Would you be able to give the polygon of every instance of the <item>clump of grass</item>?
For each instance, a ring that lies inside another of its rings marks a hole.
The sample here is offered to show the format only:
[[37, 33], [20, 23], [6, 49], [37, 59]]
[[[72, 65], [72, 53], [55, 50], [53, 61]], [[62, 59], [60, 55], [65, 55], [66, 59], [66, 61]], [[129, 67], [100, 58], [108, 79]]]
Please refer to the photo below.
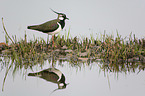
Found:
[[[122, 69], [124, 63], [129, 64], [128, 62], [140, 62], [144, 63], [145, 61], [145, 39], [137, 39], [134, 34], [134, 36], [133, 40], [131, 34], [128, 39], [127, 41], [126, 38], [122, 38], [117, 32], [117, 37], [114, 38], [112, 35], [110, 36], [106, 34], [102, 35], [103, 36], [101, 40], [100, 41], [97, 37], [96, 39], [92, 37], [89, 40], [87, 37], [82, 39], [82, 40], [76, 37], [72, 38], [69, 38], [69, 32], [66, 39], [66, 36], [61, 36], [59, 35], [54, 37], [55, 43], [55, 48], [52, 48], [52, 42], [51, 40], [46, 42], [43, 38], [37, 39], [28, 42], [26, 33], [23, 40], [17, 41], [16, 37], [15, 35], [14, 41], [15, 39], [15, 43], [10, 44], [11, 48], [9, 49], [10, 53], [6, 55], [11, 56], [13, 62], [18, 62], [16, 63], [20, 65], [31, 66], [35, 65], [37, 63], [43, 64], [44, 60], [49, 59], [47, 58], [52, 58], [53, 55], [57, 59], [62, 58], [63, 55], [67, 61], [78, 64], [78, 62], [83, 62], [83, 60], [88, 60], [89, 62], [101, 59], [102, 63], [103, 62], [109, 63], [106, 65], [111, 69], [116, 68], [118, 71], [121, 66]], [[8, 41], [7, 39], [6, 42]], [[121, 64], [122, 66], [119, 65]]]
[[[12, 40], [6, 31], [6, 30], [3, 23], [3, 25], [4, 29], [6, 33], [6, 43], [5, 45], [9, 43], [9, 45], [9, 46], [6, 47], [2, 45], [1, 48], [0, 53], [1, 51], [1, 56], [6, 56], [11, 58], [13, 63], [18, 66], [20, 67], [25, 66], [25, 68], [38, 64], [43, 64], [45, 60], [52, 59], [53, 56], [56, 60], [60, 60], [63, 58], [62, 62], [64, 60], [65, 60], [75, 65], [79, 65], [80, 62], [90, 64], [91, 62], [95, 62], [99, 61], [104, 62], [102, 66], [102, 68], [107, 68], [105, 67], [106, 65], [109, 70], [116, 70], [117, 72], [125, 68], [125, 64], [129, 65], [135, 62], [141, 62], [143, 66], [145, 62], [145, 40], [144, 38], [140, 39], [136, 39], [135, 35], [130, 34], [129, 38], [122, 38], [117, 32], [117, 38], [112, 35], [103, 34], [100, 35], [100, 39], [98, 38], [94, 38], [92, 34], [90, 39], [86, 37], [81, 39], [77, 37], [72, 38], [71, 36], [70, 38], [70, 30], [69, 28], [69, 32], [64, 35], [61, 36], [60, 33], [58, 36], [54, 36], [55, 47], [52, 47], [52, 43], [51, 38], [49, 41], [49, 36], [46, 42], [43, 38], [37, 39], [38, 38], [34, 38], [33, 42], [32, 40], [29, 41], [28, 42], [26, 32], [24, 38], [19, 41], [18, 42], [16, 36], [12, 36], [13, 38]], [[10, 45], [9, 39], [10, 39], [12, 43]], [[144, 70], [144, 66], [140, 67]]]

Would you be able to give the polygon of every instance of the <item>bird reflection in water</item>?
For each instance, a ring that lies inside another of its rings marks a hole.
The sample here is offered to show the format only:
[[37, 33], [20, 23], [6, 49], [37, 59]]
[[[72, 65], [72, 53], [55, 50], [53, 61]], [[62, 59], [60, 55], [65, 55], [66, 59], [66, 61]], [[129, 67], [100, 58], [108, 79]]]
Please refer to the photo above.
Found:
[[59, 89], [65, 89], [68, 84], [65, 83], [65, 77], [63, 73], [59, 70], [53, 67], [54, 68], [49, 68], [41, 71], [39, 72], [33, 73], [29, 73], [28, 76], [33, 76], [38, 77], [50, 82], [58, 84], [58, 89], [55, 89], [53, 92]]

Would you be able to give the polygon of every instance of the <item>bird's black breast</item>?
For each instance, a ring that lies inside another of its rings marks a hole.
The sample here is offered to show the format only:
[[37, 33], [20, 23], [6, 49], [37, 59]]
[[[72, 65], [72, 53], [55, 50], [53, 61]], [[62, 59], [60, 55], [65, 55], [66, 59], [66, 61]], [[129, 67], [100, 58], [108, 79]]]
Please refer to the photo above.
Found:
[[65, 25], [65, 21], [64, 20], [60, 20], [59, 22], [61, 26], [62, 30], [63, 29]]
[[65, 78], [64, 74], [62, 74], [61, 79], [58, 81], [61, 83], [65, 83]]

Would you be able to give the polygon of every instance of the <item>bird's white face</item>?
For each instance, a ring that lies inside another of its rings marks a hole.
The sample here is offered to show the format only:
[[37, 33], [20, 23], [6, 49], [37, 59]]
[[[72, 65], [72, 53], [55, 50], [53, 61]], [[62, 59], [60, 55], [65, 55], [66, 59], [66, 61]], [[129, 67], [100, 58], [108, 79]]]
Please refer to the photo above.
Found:
[[59, 15], [59, 19], [61, 20], [65, 20], [64, 19], [63, 15]]
[[59, 84], [60, 88], [61, 87], [65, 85], [62, 83]]
[[58, 88], [61, 89], [63, 89], [64, 85], [65, 84], [61, 83], [59, 85], [58, 83]]

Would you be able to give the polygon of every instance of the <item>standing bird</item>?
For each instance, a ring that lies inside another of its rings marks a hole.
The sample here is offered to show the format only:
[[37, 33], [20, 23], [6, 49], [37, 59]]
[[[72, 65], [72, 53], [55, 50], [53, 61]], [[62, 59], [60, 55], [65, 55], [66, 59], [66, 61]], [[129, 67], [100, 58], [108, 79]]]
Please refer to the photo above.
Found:
[[49, 35], [52, 35], [52, 40], [54, 45], [54, 39], [53, 41], [54, 37], [54, 34], [60, 33], [59, 32], [64, 28], [65, 24], [65, 20], [68, 19], [68, 20], [70, 19], [66, 17], [66, 15], [62, 13], [59, 13], [51, 9], [54, 13], [58, 14], [58, 15], [57, 19], [52, 20], [39, 25], [30, 26], [26, 27], [29, 29], [41, 31], [41, 32], [46, 33]]

